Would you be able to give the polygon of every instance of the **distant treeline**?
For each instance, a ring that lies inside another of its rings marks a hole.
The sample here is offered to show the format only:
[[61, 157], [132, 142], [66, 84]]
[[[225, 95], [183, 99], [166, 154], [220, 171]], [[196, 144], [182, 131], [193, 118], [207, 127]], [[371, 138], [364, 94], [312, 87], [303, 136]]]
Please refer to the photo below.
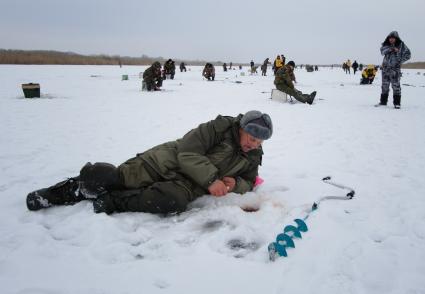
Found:
[[[65, 52], [45, 50], [13, 50], [0, 49], [0, 64], [48, 64], [71, 65], [144, 65], [149, 65], [156, 61], [163, 63], [169, 58], [157, 57], [151, 57], [144, 55], [140, 57], [133, 57], [114, 55], [84, 55], [71, 52]], [[187, 65], [205, 65], [206, 62], [210, 62], [220, 67], [223, 63], [222, 61], [186, 60], [175, 59], [171, 57], [176, 63], [178, 65], [183, 61]], [[403, 68], [410, 69], [425, 69], [425, 62], [413, 62], [402, 65]], [[234, 63], [233, 66], [239, 66], [239, 63]], [[341, 65], [335, 64], [333, 65], [339, 67]], [[320, 65], [321, 67], [332, 65]], [[240, 64], [246, 66], [248, 63]], [[226, 65], [230, 65], [228, 61]]]
[[402, 68], [411, 69], [425, 69], [425, 62], [413, 62], [411, 63], [407, 63], [402, 65]]
[[[0, 49], [0, 64], [48, 64], [71, 65], [120, 65], [118, 64], [127, 65], [149, 65], [156, 61], [163, 63], [169, 58], [158, 57], [156, 58], [143, 55], [140, 57], [132, 57], [113, 55], [114, 56], [104, 55], [84, 55], [71, 52], [65, 52], [42, 50], [10, 50]], [[183, 61], [188, 65], [205, 65], [206, 61], [199, 60], [191, 61]], [[182, 61], [180, 60], [171, 58], [175, 61], [177, 65]], [[219, 61], [214, 62], [215, 65], [223, 64]]]

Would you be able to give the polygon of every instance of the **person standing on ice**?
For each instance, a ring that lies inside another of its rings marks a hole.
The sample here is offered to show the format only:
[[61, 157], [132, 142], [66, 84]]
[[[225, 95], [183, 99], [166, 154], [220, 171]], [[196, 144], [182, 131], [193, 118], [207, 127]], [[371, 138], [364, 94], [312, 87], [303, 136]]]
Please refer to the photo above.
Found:
[[186, 72], [187, 70], [184, 62], [181, 62], [180, 65], [180, 71], [183, 72], [183, 71]]
[[286, 57], [282, 54], [281, 55], [281, 59], [282, 65], [283, 67], [286, 63]]
[[275, 77], [274, 83], [277, 89], [293, 97], [297, 100], [303, 103], [307, 103], [311, 105], [313, 102], [316, 95], [316, 90], [310, 94], [304, 94], [300, 91], [294, 88], [294, 82], [296, 81], [294, 73], [295, 64], [294, 61], [289, 61], [286, 65], [281, 68], [276, 72]]
[[162, 86], [161, 65], [159, 62], [154, 62], [151, 67], [150, 67], [144, 71], [143, 76], [143, 84], [142, 89], [149, 91], [160, 91], [160, 87]]
[[276, 75], [276, 73], [279, 69], [283, 67], [283, 63], [281, 58], [280, 55], [277, 55], [276, 59], [274, 60], [273, 67], [274, 74]]
[[165, 80], [168, 74], [171, 79], [174, 79], [175, 73], [176, 68], [175, 63], [172, 59], [170, 59], [166, 61], [164, 65], [163, 80]]
[[188, 203], [203, 195], [208, 194], [219, 197], [226, 195], [230, 192], [243, 194], [253, 189], [258, 172], [258, 168], [262, 161], [262, 143], [272, 136], [273, 128], [270, 115], [253, 110], [235, 117], [219, 115], [216, 119], [202, 124], [190, 131], [180, 139], [162, 144], [137, 155], [117, 167], [107, 163], [87, 163], [81, 170], [79, 175], [47, 188], [37, 190], [28, 194], [26, 201], [28, 209], [34, 211], [56, 205], [70, 205], [86, 199], [92, 199], [95, 213], [132, 212], [165, 213], [181, 212], [186, 210]]
[[411, 58], [411, 53], [409, 49], [400, 38], [397, 31], [393, 31], [387, 36], [380, 49], [382, 55], [384, 56], [382, 64], [382, 90], [380, 99], [380, 103], [375, 106], [383, 106], [387, 105], [390, 84], [392, 85], [393, 93], [393, 104], [396, 109], [400, 109], [401, 99], [401, 89], [400, 85], [401, 71], [401, 64], [405, 62]]
[[352, 65], [353, 71], [354, 76], [359, 66], [356, 60], [355, 60], [353, 64]]
[[268, 64], [270, 64], [269, 58], [266, 58], [263, 63], [261, 67], [262, 75], [262, 76], [266, 76]]
[[345, 63], [346, 65], [346, 73], [351, 74], [350, 67], [351, 69], [352, 64], [349, 58]]

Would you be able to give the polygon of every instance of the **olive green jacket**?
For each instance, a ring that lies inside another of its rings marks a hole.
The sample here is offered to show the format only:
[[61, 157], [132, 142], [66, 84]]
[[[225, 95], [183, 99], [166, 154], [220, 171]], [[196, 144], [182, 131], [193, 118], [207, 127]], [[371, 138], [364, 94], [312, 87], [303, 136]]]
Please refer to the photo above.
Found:
[[282, 85], [293, 89], [294, 87], [293, 81], [295, 81], [295, 76], [292, 67], [289, 65], [285, 65], [276, 72], [274, 84], [277, 86]]
[[162, 81], [161, 74], [161, 69], [154, 66], [151, 66], [145, 70], [143, 74], [143, 80], [147, 83], [154, 83], [158, 81]]
[[261, 148], [245, 153], [241, 150], [239, 139], [239, 134], [241, 114], [237, 117], [221, 116], [219, 115], [216, 119], [200, 125], [186, 134], [183, 138], [157, 146], [139, 155], [148, 165], [164, 178], [170, 180], [183, 178], [188, 180], [197, 188], [201, 188], [204, 193], [208, 192], [208, 187], [217, 179], [221, 179], [225, 176], [234, 177], [236, 180], [236, 185], [233, 192], [241, 194], [252, 190], [258, 171], [258, 167], [261, 163], [263, 153]]
[[174, 62], [166, 62], [164, 65], [164, 69], [165, 73], [175, 73], [175, 71], [176, 67]]

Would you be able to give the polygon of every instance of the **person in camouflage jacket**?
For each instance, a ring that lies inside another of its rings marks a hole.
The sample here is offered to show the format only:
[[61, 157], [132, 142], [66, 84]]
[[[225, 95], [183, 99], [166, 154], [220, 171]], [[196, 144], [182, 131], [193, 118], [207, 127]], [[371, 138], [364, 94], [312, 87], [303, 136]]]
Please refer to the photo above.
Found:
[[148, 91], [159, 91], [162, 85], [161, 68], [161, 64], [158, 62], [154, 62], [151, 67], [150, 67], [144, 71], [143, 76], [143, 88], [147, 90]]
[[181, 212], [186, 210], [188, 203], [202, 195], [209, 194], [219, 197], [224, 196], [231, 192], [241, 194], [252, 190], [261, 164], [263, 152], [261, 146], [263, 142], [271, 137], [273, 130], [272, 122], [269, 116], [258, 111], [250, 111], [245, 114], [234, 117], [220, 115], [215, 119], [202, 124], [190, 131], [180, 139], [162, 144], [137, 155], [117, 167], [107, 163], [87, 163], [81, 170], [79, 176], [67, 180], [50, 187], [31, 192], [27, 197], [27, 207], [31, 210], [37, 210], [55, 205], [73, 204], [84, 199], [93, 199], [95, 213], [107, 213], [131, 211], [138, 212], [161, 213]]
[[383, 106], [387, 104], [389, 93], [389, 88], [392, 84], [393, 94], [393, 104], [396, 109], [400, 108], [401, 98], [401, 89], [400, 85], [401, 71], [401, 64], [405, 62], [411, 58], [411, 53], [409, 49], [400, 38], [397, 31], [393, 31], [387, 36], [380, 49], [382, 55], [384, 56], [382, 66], [382, 81], [380, 103], [375, 106]]
[[266, 76], [268, 64], [270, 64], [269, 59], [270, 58], [266, 58], [261, 66], [262, 76]]
[[171, 58], [164, 63], [164, 67], [163, 78], [165, 80], [168, 74], [170, 77], [170, 79], [174, 79], [175, 73], [176, 68], [175, 63]]
[[312, 104], [314, 99], [316, 95], [316, 91], [312, 92], [310, 95], [304, 94], [299, 90], [295, 89], [294, 84], [296, 80], [294, 72], [295, 65], [294, 61], [289, 61], [286, 65], [277, 70], [275, 77], [274, 83], [277, 89], [293, 97], [300, 102], [305, 103]]

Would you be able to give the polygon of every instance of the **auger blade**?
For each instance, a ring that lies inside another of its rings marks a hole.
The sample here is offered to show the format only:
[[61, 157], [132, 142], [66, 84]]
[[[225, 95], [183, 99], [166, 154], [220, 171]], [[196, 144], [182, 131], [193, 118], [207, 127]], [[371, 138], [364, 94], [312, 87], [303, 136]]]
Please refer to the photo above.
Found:
[[[299, 238], [302, 238], [300, 231], [296, 227], [292, 225], [287, 225], [289, 226], [285, 226], [284, 231], [284, 233], [293, 233], [292, 234], [292, 236]], [[290, 235], [291, 235], [291, 234], [288, 234]]]
[[279, 256], [287, 257], [286, 247], [275, 242], [269, 244], [268, 249], [269, 254], [269, 258], [271, 261], [275, 261], [275, 259]]
[[298, 226], [298, 230], [301, 232], [307, 232], [308, 230], [308, 228], [305, 222], [301, 219], [295, 219], [294, 221], [297, 225]]
[[287, 253], [286, 248], [285, 246], [278, 244], [280, 243], [275, 243], [275, 247], [276, 251], [277, 252], [279, 256], [287, 257]]
[[278, 235], [277, 234], [276, 241], [277, 243], [285, 246], [286, 247], [295, 248], [295, 245], [293, 240], [289, 235], [282, 233]]

